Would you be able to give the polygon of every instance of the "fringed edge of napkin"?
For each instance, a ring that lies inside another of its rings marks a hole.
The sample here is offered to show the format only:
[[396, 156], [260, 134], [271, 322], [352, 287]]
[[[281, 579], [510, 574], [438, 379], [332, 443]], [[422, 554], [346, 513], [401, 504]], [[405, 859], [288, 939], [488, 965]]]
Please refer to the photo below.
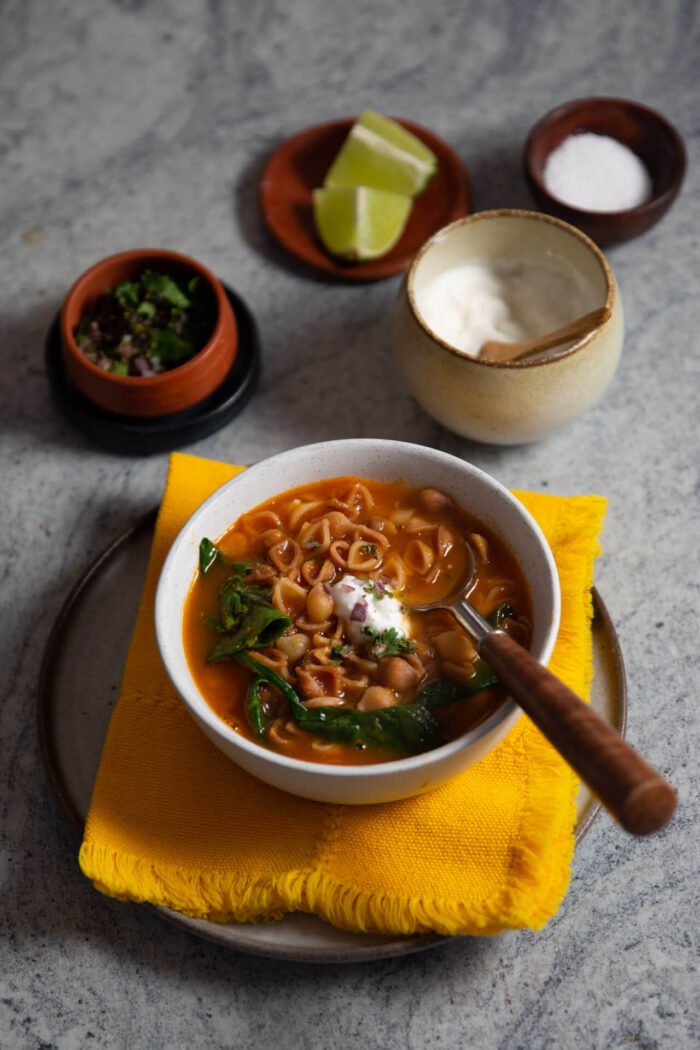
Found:
[[[492, 898], [484, 901], [480, 908], [466, 907], [458, 900], [435, 897], [431, 898], [361, 891], [319, 871], [308, 874], [300, 892], [284, 900], [288, 909], [312, 912], [339, 928], [354, 931], [405, 935], [435, 933], [446, 935], [494, 935], [505, 929], [540, 929], [552, 916], [567, 889], [574, 842], [571, 833], [575, 812], [575, 796], [578, 784], [569, 768], [534, 727], [527, 725], [520, 735], [517, 747], [537, 752], [538, 769], [547, 771], [548, 777], [529, 780], [528, 804], [523, 809], [518, 843], [514, 848], [508, 883]], [[563, 811], [553, 787], [556, 781], [562, 780], [569, 795], [569, 806]], [[544, 823], [552, 826], [549, 839], [551, 850], [543, 855], [538, 829]]]
[[[410, 935], [432, 933], [444, 935], [493, 935], [505, 929], [540, 928], [551, 918], [552, 895], [559, 901], [567, 889], [569, 856], [562, 867], [561, 854], [555, 847], [556, 862], [547, 865], [534, 830], [515, 848], [510, 883], [497, 897], [485, 902], [480, 909], [467, 909], [458, 901], [442, 898], [428, 898], [364, 891], [318, 869], [301, 869], [273, 875], [266, 873], [236, 877], [224, 872], [193, 872], [167, 867], [91, 843], [82, 845], [79, 865], [97, 890], [113, 898], [172, 909], [197, 919], [220, 923], [261, 923], [279, 920], [286, 914], [299, 911], [312, 914], [338, 928], [353, 932], [370, 932], [385, 935]], [[555, 817], [557, 809], [544, 785], [531, 794], [528, 809], [539, 819]], [[541, 759], [549, 764], [561, 766], [544, 747]], [[192, 908], [193, 899], [208, 900], [207, 909]], [[565, 820], [557, 838], [565, 839], [569, 825]]]
[[[516, 746], [537, 753], [538, 767], [549, 775], [528, 780], [528, 801], [523, 810], [508, 883], [478, 910], [448, 898], [430, 898], [362, 890], [314, 866], [275, 874], [262, 873], [239, 876], [219, 871], [204, 872], [163, 865], [91, 842], [83, 842], [79, 857], [81, 869], [98, 890], [114, 898], [173, 909], [191, 917], [224, 924], [275, 921], [296, 910], [314, 915], [340, 929], [389, 935], [410, 935], [432, 933], [444, 935], [493, 935], [505, 929], [540, 928], [550, 919], [568, 886], [570, 861], [573, 853], [572, 824], [577, 783], [571, 771], [534, 727], [526, 724]], [[570, 807], [563, 811], [552, 777], [569, 781]], [[538, 828], [556, 822], [549, 834], [550, 851], [543, 855]], [[327, 806], [324, 823], [334, 825], [340, 806]], [[195, 899], [208, 902], [207, 908], [192, 908]]]

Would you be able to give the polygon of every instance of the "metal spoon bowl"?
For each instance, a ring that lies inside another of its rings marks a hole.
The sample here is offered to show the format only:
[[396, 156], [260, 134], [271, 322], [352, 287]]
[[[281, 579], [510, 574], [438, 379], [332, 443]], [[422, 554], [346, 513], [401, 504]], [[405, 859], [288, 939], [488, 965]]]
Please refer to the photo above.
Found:
[[424, 612], [434, 609], [447, 609], [475, 642], [479, 655], [486, 661], [520, 707], [623, 827], [635, 835], [645, 835], [660, 829], [671, 819], [677, 804], [676, 794], [671, 784], [647, 763], [619, 734], [579, 697], [503, 630], [493, 628], [467, 599], [475, 583], [476, 564], [473, 552], [469, 546], [470, 563], [460, 587], [445, 598], [431, 603], [414, 604], [401, 598], [408, 611]]

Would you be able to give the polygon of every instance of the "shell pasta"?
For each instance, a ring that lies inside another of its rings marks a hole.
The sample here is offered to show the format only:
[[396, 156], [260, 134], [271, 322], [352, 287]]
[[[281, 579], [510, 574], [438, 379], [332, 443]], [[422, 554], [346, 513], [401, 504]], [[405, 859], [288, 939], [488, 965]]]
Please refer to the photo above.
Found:
[[447, 611], [410, 612], [405, 605], [433, 602], [451, 593], [465, 577], [473, 553], [477, 574], [469, 598], [482, 614], [527, 645], [531, 635], [531, 604], [525, 581], [509, 549], [442, 491], [344, 476], [320, 481], [278, 495], [243, 515], [215, 544], [203, 536], [199, 570], [185, 604], [183, 634], [189, 667], [203, 697], [221, 719], [248, 738], [292, 757], [313, 762], [352, 764], [387, 761], [439, 745], [471, 729], [503, 703], [504, 692], [466, 634]]

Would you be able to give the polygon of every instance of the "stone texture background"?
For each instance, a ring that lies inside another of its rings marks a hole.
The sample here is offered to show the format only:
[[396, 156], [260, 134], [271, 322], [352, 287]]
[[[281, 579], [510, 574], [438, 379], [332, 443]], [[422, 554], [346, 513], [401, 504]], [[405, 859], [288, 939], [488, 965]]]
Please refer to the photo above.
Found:
[[[11, 1048], [203, 1047], [540, 1048], [680, 1048], [700, 1046], [698, 959], [697, 720], [698, 488], [698, 77], [700, 7], [693, 0], [464, 2], [263, 0], [256, 3], [116, 0], [4, 0], [0, 5], [0, 356], [2, 611], [0, 721], [0, 1045]], [[618, 628], [630, 685], [629, 739], [675, 781], [682, 801], [678, 816], [664, 834], [636, 842], [601, 816], [576, 853], [571, 889], [558, 915], [542, 933], [457, 941], [409, 958], [340, 967], [290, 965], [227, 951], [166, 924], [153, 911], [106, 900], [86, 883], [44, 777], [37, 745], [34, 708], [39, 664], [52, 621], [71, 586], [93, 555], [159, 500], [167, 457], [125, 458], [93, 447], [54, 410], [41, 358], [44, 334], [73, 278], [102, 255], [146, 243], [193, 253], [239, 291], [259, 318], [265, 366], [257, 396], [237, 420], [190, 451], [245, 463], [299, 443], [346, 436], [390, 437], [432, 444], [475, 462], [509, 485], [563, 493], [601, 492], [611, 501], [596, 581]], [[257, 206], [256, 183], [266, 155], [283, 137], [307, 125], [373, 107], [429, 125], [458, 151], [471, 171], [475, 207], [532, 206], [521, 172], [521, 148], [530, 126], [554, 104], [589, 94], [622, 95], [657, 107], [679, 127], [689, 147], [689, 170], [683, 194], [665, 220], [646, 236], [607, 252], [622, 289], [628, 326], [622, 365], [605, 399], [582, 420], [541, 444], [507, 450], [472, 444], [443, 431], [412, 402], [392, 368], [388, 334], [398, 278], [356, 288], [330, 284], [302, 270], [266, 235]]]

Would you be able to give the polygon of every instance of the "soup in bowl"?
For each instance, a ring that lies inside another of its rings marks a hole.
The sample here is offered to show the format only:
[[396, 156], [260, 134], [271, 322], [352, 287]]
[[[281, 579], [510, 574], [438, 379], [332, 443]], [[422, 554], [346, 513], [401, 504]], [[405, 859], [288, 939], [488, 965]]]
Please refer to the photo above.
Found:
[[559, 589], [552, 555], [535, 521], [503, 486], [470, 464], [432, 449], [397, 442], [354, 440], [302, 447], [265, 460], [222, 487], [188, 520], [166, 559], [156, 597], [156, 628], [161, 654], [173, 683], [201, 728], [220, 749], [247, 771], [281, 789], [320, 801], [355, 803], [390, 801], [428, 790], [471, 765], [500, 742], [520, 713], [450, 613], [442, 609], [417, 612], [412, 606], [440, 601], [469, 581], [469, 599], [486, 618], [525, 645], [544, 663], [550, 656], [559, 624]]

